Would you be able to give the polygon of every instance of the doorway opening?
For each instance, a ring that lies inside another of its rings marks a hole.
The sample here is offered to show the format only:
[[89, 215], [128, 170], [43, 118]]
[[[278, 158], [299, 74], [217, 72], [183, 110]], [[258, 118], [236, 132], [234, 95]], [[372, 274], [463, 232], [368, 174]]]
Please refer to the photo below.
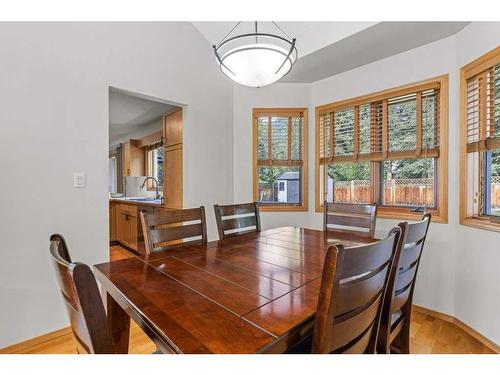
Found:
[[118, 88], [109, 87], [109, 127], [108, 152], [109, 230], [110, 244], [117, 244], [130, 251], [141, 254], [145, 252], [139, 212], [152, 213], [159, 210], [179, 208], [183, 207], [183, 166], [182, 158], [183, 146], [183, 105]]

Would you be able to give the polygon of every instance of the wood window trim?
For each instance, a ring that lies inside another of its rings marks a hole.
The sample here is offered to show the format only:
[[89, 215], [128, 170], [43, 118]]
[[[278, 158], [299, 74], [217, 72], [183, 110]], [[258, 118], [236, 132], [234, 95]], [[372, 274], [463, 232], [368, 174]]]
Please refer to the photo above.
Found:
[[[252, 128], [253, 136], [252, 149], [253, 165], [253, 200], [258, 202], [257, 150], [257, 117], [267, 116], [268, 117], [279, 117], [303, 115], [302, 144], [302, 179], [301, 183], [302, 193], [302, 202], [299, 204], [263, 204], [259, 205], [259, 210], [263, 212], [295, 212], [308, 211], [308, 124], [308, 108], [254, 108], [252, 111]], [[270, 147], [268, 152], [272, 152]]]
[[500, 218], [493, 218], [486, 216], [471, 216], [467, 214], [467, 198], [469, 193], [467, 187], [468, 183], [467, 170], [468, 165], [467, 160], [467, 124], [466, 120], [467, 98], [467, 80], [485, 71], [489, 68], [500, 63], [500, 45], [492, 50], [463, 66], [460, 70], [460, 191], [459, 214], [459, 223], [462, 225], [491, 231], [500, 232]]
[[[320, 188], [322, 183], [320, 169], [320, 133], [319, 129], [320, 123], [320, 115], [324, 113], [365, 104], [386, 100], [392, 97], [401, 96], [430, 89], [440, 88], [439, 129], [440, 138], [439, 153], [437, 160], [437, 190], [436, 209], [428, 209], [432, 216], [433, 222], [442, 223], [448, 223], [448, 73], [418, 82], [389, 89], [374, 93], [319, 106], [315, 108], [315, 209], [318, 213], [323, 212], [323, 201]], [[413, 212], [407, 207], [391, 207], [380, 205], [376, 217], [393, 219], [414, 220], [419, 220], [423, 214]], [[372, 186], [371, 197], [375, 198], [379, 195], [377, 191], [378, 169], [374, 167], [375, 162], [371, 162], [371, 174]], [[359, 154], [356, 161], [360, 161]]]

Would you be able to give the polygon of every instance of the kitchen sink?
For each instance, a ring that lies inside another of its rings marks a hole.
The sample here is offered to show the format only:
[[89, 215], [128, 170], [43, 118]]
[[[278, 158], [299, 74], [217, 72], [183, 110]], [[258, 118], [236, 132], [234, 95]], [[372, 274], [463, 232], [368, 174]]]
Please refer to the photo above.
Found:
[[160, 203], [161, 201], [161, 199], [152, 198], [144, 197], [131, 197], [133, 198], [128, 197], [126, 198], [122, 198], [124, 199], [132, 201], [143, 202]]

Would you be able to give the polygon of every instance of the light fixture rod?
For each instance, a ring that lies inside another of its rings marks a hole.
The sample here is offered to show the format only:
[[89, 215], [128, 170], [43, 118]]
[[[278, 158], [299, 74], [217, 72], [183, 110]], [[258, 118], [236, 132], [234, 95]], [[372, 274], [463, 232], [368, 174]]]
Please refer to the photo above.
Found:
[[278, 73], [280, 69], [284, 66], [285, 62], [289, 59], [295, 47], [295, 45], [296, 39], [294, 38], [293, 37], [291, 47], [286, 57], [283, 62], [280, 66], [275, 73], [276, 74]]
[[226, 34], [217, 47], [219, 47], [232, 32], [240, 25], [242, 21], [238, 21], [234, 27], [229, 31], [230, 32]]
[[288, 39], [292, 39], [277, 23], [273, 21], [270, 21], [288, 38]]

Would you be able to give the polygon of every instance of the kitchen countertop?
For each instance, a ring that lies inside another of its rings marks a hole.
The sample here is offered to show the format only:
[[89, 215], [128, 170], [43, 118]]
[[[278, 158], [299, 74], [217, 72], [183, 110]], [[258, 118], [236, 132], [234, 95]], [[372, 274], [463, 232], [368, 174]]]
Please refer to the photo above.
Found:
[[132, 200], [128, 198], [109, 198], [109, 202], [114, 202], [127, 204], [139, 206], [163, 207], [163, 205], [157, 201], [142, 201]]

